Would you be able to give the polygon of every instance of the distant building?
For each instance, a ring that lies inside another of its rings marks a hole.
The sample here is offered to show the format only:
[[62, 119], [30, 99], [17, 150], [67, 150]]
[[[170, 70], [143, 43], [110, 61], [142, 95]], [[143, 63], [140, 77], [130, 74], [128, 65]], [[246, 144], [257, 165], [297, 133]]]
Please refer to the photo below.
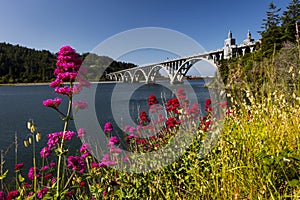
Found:
[[230, 31], [229, 30], [228, 37], [224, 42], [224, 58], [226, 59], [232, 57], [233, 53], [234, 53], [233, 50], [235, 48], [236, 44], [236, 40], [233, 38], [232, 37], [232, 32]]
[[248, 29], [247, 40], [246, 38], [243, 42], [244, 45], [250, 45], [253, 41], [254, 43], [254, 39], [251, 38], [251, 34], [249, 30]]
[[238, 45], [237, 46], [236, 41], [233, 37], [232, 39], [232, 33], [233, 32], [229, 31], [227, 40], [225, 39], [223, 48], [224, 56], [223, 58], [226, 59], [238, 56], [239, 55], [243, 55], [248, 52], [252, 52], [253, 51], [255, 46], [255, 42], [254, 39], [251, 38], [251, 34], [248, 30], [247, 37], [243, 42], [243, 44]]

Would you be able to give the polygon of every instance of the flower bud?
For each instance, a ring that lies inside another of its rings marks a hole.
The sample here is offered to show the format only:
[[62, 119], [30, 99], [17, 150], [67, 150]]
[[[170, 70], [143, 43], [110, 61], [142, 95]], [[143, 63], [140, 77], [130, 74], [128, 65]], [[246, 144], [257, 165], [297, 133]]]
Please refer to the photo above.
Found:
[[28, 121], [27, 123], [27, 127], [30, 131], [31, 129], [32, 124], [31, 121]]
[[38, 133], [36, 135], [36, 140], [38, 143], [41, 139], [41, 135], [42, 134]]
[[36, 129], [34, 125], [32, 124], [31, 128], [30, 129], [31, 133], [34, 133]]
[[27, 140], [24, 140], [24, 146], [27, 147], [29, 146], [27, 145], [29, 145]]
[[31, 137], [28, 139], [30, 145], [31, 143], [32, 145], [32, 138]]

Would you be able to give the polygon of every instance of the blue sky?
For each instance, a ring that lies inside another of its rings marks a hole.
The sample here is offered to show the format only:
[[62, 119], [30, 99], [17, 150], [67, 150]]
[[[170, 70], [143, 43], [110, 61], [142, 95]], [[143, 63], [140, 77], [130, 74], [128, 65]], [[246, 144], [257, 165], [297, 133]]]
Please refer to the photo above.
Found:
[[[135, 28], [150, 27], [159, 27], [171, 29], [185, 34], [195, 40], [207, 50], [211, 50], [219, 48], [223, 46], [223, 42], [227, 37], [228, 32], [230, 29], [239, 44], [246, 38], [247, 31], [250, 30], [254, 39], [259, 39], [258, 31], [262, 23], [262, 19], [266, 17], [266, 12], [271, 1], [267, 0], [217, 0], [213, 1], [201, 0], [187, 0], [183, 1], [167, 0], [118, 0], [89, 0], [85, 1], [67, 0], [28, 0], [24, 1], [10, 0], [0, 0], [0, 42], [5, 42], [13, 44], [17, 44], [31, 48], [49, 50], [54, 53], [58, 51], [61, 46], [66, 45], [70, 45], [80, 53], [89, 52], [100, 43], [112, 36], [121, 32]], [[278, 0], [273, 0], [274, 4], [279, 8], [285, 9], [290, 1]]]

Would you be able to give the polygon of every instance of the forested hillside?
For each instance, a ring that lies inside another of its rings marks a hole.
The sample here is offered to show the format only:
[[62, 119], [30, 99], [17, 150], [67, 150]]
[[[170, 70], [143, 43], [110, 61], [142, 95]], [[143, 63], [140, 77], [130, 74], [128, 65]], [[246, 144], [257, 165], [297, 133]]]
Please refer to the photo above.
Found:
[[[0, 83], [27, 83], [48, 82], [52, 81], [55, 77], [53, 73], [54, 69], [56, 65], [56, 61], [57, 55], [54, 54], [47, 50], [37, 50], [24, 47], [18, 45], [14, 45], [6, 43], [0, 43]], [[108, 57], [104, 56], [92, 55], [85, 52], [82, 56], [81, 54], [82, 60], [88, 56], [93, 60], [95, 67], [95, 71], [100, 72], [96, 69], [102, 68], [102, 72], [110, 72], [128, 68], [136, 66], [134, 64], [115, 61]], [[88, 77], [95, 81], [100, 80], [105, 80], [105, 77], [95, 73], [91, 72]]]

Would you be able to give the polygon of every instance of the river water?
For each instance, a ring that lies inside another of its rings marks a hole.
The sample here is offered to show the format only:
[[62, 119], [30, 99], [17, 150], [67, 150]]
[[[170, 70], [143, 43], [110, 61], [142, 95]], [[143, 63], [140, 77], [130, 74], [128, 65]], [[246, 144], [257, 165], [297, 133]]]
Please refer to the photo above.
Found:
[[[57, 97], [52, 88], [47, 85], [34, 85], [32, 86], [1, 86], [0, 89], [0, 149], [5, 151], [11, 146], [12, 148], [7, 151], [5, 155], [5, 161], [4, 169], [10, 169], [10, 176], [12, 175], [15, 159], [14, 146], [10, 145], [14, 142], [15, 134], [17, 134], [18, 144], [18, 162], [24, 162], [31, 166], [32, 150], [32, 146], [25, 148], [22, 142], [29, 137], [30, 133], [26, 125], [28, 120], [32, 119], [37, 127], [38, 132], [42, 133], [42, 139], [37, 145], [37, 154], [46, 145], [47, 139], [47, 134], [63, 130], [63, 124], [58, 113], [52, 109], [44, 107], [42, 104], [43, 100]], [[121, 116], [114, 114], [111, 107], [112, 97], [114, 103], [123, 107], [130, 111], [131, 119], [136, 122], [138, 111], [143, 109], [148, 111], [147, 103], [147, 99], [150, 94], [154, 94], [162, 105], [165, 98], [169, 99], [175, 96], [175, 92], [178, 87], [192, 86], [192, 89], [186, 88], [187, 93], [192, 93], [196, 94], [197, 100], [200, 105], [203, 105], [206, 98], [210, 98], [208, 89], [204, 87], [205, 81], [194, 80], [186, 82], [182, 85], [170, 85], [166, 82], [160, 84], [146, 85], [142, 83], [134, 83], [135, 85], [128, 83], [121, 84], [111, 83], [101, 83], [91, 87], [96, 87], [95, 98], [95, 108], [100, 125], [103, 127], [106, 122], [111, 121], [116, 127], [114, 118]], [[63, 102], [60, 107], [63, 112], [66, 112], [67, 106], [67, 98], [63, 98]], [[126, 102], [124, 98], [130, 94], [130, 99]], [[75, 130], [74, 123], [71, 123], [70, 129]], [[118, 90], [115, 92], [116, 85], [118, 85]], [[79, 143], [72, 146], [79, 147]], [[117, 91], [118, 95], [114, 95]]]

